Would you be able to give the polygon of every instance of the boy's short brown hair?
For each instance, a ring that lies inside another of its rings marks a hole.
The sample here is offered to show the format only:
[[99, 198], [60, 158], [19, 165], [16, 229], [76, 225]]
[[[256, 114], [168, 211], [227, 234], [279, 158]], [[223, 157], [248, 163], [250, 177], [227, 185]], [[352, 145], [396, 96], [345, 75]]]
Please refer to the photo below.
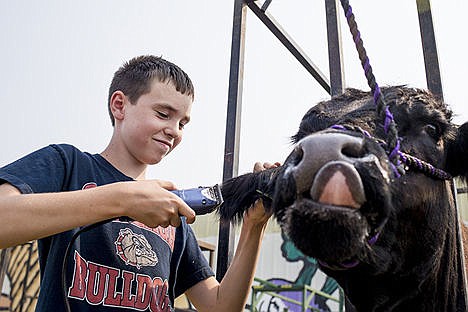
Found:
[[149, 55], [145, 55], [136, 57], [125, 63], [115, 72], [109, 89], [108, 100], [108, 109], [113, 127], [116, 124], [110, 108], [111, 97], [114, 92], [120, 90], [127, 96], [132, 104], [136, 103], [140, 96], [149, 92], [151, 87], [151, 82], [155, 79], [161, 82], [169, 82], [173, 83], [177, 91], [183, 94], [194, 98], [194, 88], [191, 80], [187, 74], [178, 66], [160, 57]]

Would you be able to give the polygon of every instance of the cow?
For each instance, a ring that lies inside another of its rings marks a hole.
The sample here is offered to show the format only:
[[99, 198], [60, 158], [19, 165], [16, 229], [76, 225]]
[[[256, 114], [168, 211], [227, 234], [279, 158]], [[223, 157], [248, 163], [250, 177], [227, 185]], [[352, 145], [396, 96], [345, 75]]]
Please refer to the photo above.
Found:
[[348, 301], [347, 310], [366, 311], [467, 311], [466, 298], [466, 279], [464, 273], [460, 228], [455, 203], [453, 177], [468, 178], [468, 123], [458, 126], [453, 123], [451, 110], [443, 101], [428, 91], [404, 86], [389, 86], [380, 88], [398, 131], [397, 163], [390, 160], [384, 121], [378, 118], [372, 93], [349, 88], [342, 94], [317, 104], [304, 115], [296, 134], [292, 136], [293, 150], [280, 167], [259, 172], [246, 174], [225, 181], [222, 186], [224, 202], [218, 212], [221, 219], [239, 223], [245, 210], [258, 199], [262, 199], [266, 208], [272, 212], [282, 230], [305, 255], [315, 258], [324, 272], [336, 280], [343, 289]]

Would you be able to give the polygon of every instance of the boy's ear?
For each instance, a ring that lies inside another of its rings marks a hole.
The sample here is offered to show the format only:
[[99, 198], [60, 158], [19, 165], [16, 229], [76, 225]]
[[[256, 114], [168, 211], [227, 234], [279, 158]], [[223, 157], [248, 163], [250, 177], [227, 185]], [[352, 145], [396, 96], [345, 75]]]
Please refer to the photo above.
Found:
[[125, 106], [126, 97], [124, 93], [121, 91], [115, 91], [111, 96], [110, 103], [109, 103], [112, 114], [113, 115], [115, 120], [122, 120], [124, 116]]

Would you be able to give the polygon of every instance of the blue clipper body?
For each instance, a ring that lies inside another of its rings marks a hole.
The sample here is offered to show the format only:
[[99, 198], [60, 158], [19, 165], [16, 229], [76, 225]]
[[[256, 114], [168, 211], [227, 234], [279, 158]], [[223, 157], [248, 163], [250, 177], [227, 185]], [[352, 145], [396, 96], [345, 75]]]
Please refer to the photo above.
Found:
[[[178, 190], [172, 190], [172, 192], [181, 198], [189, 206], [195, 211], [196, 215], [202, 215], [210, 213], [214, 211], [223, 203], [223, 199], [220, 186], [217, 184], [210, 187], [202, 187]], [[122, 216], [118, 218], [120, 221], [129, 222], [134, 221], [133, 219], [126, 216]]]
[[210, 187], [202, 187], [186, 189], [179, 190], [175, 190], [171, 191], [180, 197], [189, 206], [195, 211], [196, 215], [202, 215], [207, 214], [212, 212], [220, 206], [223, 202], [221, 190], [218, 184]]

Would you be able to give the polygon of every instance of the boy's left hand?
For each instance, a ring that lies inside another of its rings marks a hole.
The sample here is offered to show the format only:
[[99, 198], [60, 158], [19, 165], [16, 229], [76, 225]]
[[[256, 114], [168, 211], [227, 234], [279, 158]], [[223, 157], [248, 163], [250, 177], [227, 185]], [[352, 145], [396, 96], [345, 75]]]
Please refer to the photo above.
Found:
[[[249, 222], [256, 224], [266, 224], [268, 220], [271, 216], [273, 212], [266, 212], [264, 208], [263, 201], [260, 199], [255, 202], [252, 207], [247, 210], [244, 215], [244, 222]], [[254, 166], [253, 172], [259, 172], [268, 169], [279, 167], [281, 165], [278, 161], [273, 164], [266, 162], [264, 163], [256, 162]]]

